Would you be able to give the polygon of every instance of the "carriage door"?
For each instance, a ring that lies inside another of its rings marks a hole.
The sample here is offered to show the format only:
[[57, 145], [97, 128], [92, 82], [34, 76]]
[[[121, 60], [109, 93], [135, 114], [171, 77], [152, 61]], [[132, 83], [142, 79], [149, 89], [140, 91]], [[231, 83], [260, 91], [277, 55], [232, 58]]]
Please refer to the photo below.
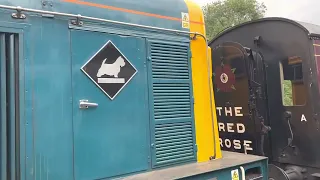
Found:
[[148, 95], [147, 86], [146, 63], [146, 44], [145, 39], [141, 38], [96, 32], [71, 30], [73, 98], [73, 117], [74, 139], [74, 168], [75, 180], [84, 179], [91, 180], [108, 178], [145, 170], [150, 167], [150, 155]]
[[268, 118], [268, 108], [267, 101], [266, 82], [265, 64], [261, 54], [249, 48], [245, 48], [247, 53], [246, 64], [247, 70], [247, 74], [249, 78], [249, 113], [250, 119], [255, 122], [256, 136], [257, 147], [257, 151], [258, 155], [266, 156], [270, 154], [269, 141], [267, 134], [271, 129], [269, 125]]
[[308, 83], [309, 70], [306, 66], [307, 59], [298, 55], [305, 53], [294, 52], [296, 53], [289, 56], [279, 53], [277, 59], [274, 59], [274, 63], [269, 63], [267, 68], [268, 100], [270, 115], [271, 135], [273, 158], [274, 161], [285, 163], [301, 164], [306, 166], [318, 163], [315, 157], [318, 151], [314, 150], [318, 144], [318, 139], [314, 137], [318, 132], [314, 123], [312, 114], [313, 110], [311, 103], [308, 103], [307, 98], [309, 93], [308, 89], [312, 85]]
[[[212, 49], [212, 66], [214, 90], [219, 132], [220, 132], [220, 143], [222, 150], [240, 152], [245, 152], [249, 154], [261, 154], [260, 137], [260, 128], [261, 130], [259, 115], [257, 112], [257, 105], [262, 103], [256, 100], [262, 96], [263, 96], [263, 89], [261, 86], [263, 75], [262, 64], [256, 63], [252, 58], [252, 52], [239, 44], [234, 42], [225, 42]], [[259, 67], [260, 74], [257, 76], [257, 67]]]

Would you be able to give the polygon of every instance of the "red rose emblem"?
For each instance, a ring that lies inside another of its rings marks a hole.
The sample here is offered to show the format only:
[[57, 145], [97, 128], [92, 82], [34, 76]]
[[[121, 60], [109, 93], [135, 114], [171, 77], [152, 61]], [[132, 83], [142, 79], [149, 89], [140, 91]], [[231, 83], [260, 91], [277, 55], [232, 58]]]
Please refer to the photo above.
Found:
[[224, 92], [229, 92], [233, 89], [235, 89], [234, 85], [235, 83], [235, 77], [234, 72], [229, 65], [223, 65], [219, 67], [217, 67], [215, 68], [214, 77], [214, 82], [218, 92], [220, 90]]

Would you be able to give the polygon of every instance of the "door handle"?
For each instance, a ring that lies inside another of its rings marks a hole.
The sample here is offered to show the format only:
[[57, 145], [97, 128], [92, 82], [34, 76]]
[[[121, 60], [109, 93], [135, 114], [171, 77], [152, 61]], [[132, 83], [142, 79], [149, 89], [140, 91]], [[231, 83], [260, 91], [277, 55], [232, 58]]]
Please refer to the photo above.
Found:
[[80, 100], [79, 107], [81, 109], [88, 109], [90, 107], [96, 107], [99, 105], [96, 103], [92, 103], [87, 100]]

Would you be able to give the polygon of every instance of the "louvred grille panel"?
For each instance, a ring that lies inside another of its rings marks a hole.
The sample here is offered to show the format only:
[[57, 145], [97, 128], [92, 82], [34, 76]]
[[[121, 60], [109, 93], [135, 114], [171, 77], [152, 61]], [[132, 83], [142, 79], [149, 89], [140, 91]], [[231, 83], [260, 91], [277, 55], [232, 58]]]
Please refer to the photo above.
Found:
[[151, 43], [150, 52], [151, 57], [152, 77], [153, 110], [154, 130], [154, 152], [153, 165], [154, 167], [195, 160], [196, 155], [195, 150], [194, 125], [193, 120], [192, 84], [191, 82], [189, 54], [189, 44], [170, 44], [155, 42]]

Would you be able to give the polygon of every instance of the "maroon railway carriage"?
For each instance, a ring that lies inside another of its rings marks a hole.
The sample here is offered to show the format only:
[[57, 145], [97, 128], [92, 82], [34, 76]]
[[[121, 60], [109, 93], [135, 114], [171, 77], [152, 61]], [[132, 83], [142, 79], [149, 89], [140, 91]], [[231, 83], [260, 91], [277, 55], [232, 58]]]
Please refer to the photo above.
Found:
[[270, 168], [269, 177], [277, 180], [286, 179], [294, 180], [320, 178], [320, 103], [320, 26], [281, 18], [264, 18], [258, 20], [245, 23], [225, 30], [209, 43], [212, 50], [212, 62], [213, 80], [220, 135], [220, 142], [223, 150], [241, 152], [245, 152], [251, 154], [264, 155], [269, 157]]

